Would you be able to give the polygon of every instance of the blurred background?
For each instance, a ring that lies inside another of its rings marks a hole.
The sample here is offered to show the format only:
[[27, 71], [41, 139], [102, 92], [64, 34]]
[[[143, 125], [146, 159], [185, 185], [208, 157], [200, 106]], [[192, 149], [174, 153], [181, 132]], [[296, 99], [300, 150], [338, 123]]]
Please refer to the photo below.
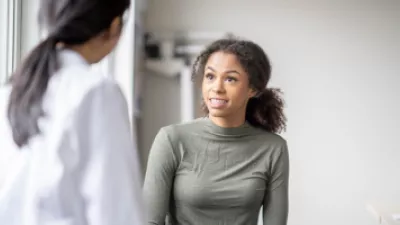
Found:
[[[126, 95], [130, 109], [134, 138], [142, 159], [143, 174], [146, 166], [147, 155], [155, 135], [162, 126], [189, 120], [202, 116], [199, 108], [200, 96], [198, 88], [190, 82], [190, 66], [195, 56], [207, 44], [218, 38], [236, 36], [252, 40], [263, 47], [273, 64], [272, 80], [270, 86], [279, 87], [284, 91], [287, 106], [288, 130], [281, 135], [288, 140], [291, 161], [289, 225], [357, 225], [398, 224], [389, 218], [395, 213], [400, 213], [400, 139], [400, 63], [400, 0], [394, 0], [254, 0], [250, 1], [238, 0], [134, 0], [129, 22], [121, 41], [115, 52], [94, 67], [119, 81]], [[3, 84], [24, 55], [40, 40], [41, 33], [37, 24], [38, 0], [1, 0], [0, 7], [0, 80]]]

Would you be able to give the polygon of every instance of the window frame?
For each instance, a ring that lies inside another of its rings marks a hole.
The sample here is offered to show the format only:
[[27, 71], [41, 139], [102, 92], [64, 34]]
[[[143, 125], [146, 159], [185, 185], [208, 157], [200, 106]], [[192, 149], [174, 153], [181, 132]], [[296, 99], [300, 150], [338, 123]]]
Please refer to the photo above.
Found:
[[3, 1], [4, 7], [1, 7], [2, 14], [5, 15], [6, 21], [0, 21], [6, 27], [1, 29], [6, 31], [1, 33], [2, 37], [0, 40], [2, 40], [2, 43], [0, 43], [3, 46], [5, 51], [0, 52], [3, 56], [0, 65], [0, 85], [5, 84], [13, 72], [16, 68], [20, 60], [21, 56], [21, 31], [22, 23], [21, 25], [22, 7], [22, 0], [14, 0], [10, 1]]

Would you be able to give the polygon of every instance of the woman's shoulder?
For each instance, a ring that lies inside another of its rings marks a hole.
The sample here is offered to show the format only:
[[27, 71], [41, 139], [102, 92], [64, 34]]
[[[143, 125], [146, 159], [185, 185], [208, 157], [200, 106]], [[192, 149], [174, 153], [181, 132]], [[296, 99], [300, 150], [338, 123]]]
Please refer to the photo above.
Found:
[[198, 118], [187, 122], [177, 123], [169, 125], [164, 126], [159, 129], [164, 131], [162, 132], [165, 132], [171, 135], [186, 134], [187, 134], [200, 129], [203, 127], [204, 127], [205, 122], [204, 118]]
[[280, 134], [269, 132], [263, 132], [262, 136], [264, 140], [265, 140], [272, 144], [282, 146], [287, 144], [287, 142], [285, 138]]
[[258, 145], [263, 145], [268, 146], [268, 150], [270, 146], [274, 149], [287, 149], [287, 141], [285, 137], [281, 134], [271, 132], [258, 128], [253, 127], [254, 131], [255, 130], [252, 142], [254, 143], [258, 143]]
[[113, 79], [111, 77], [105, 76], [98, 72], [87, 67], [81, 66], [72, 66], [70, 67], [66, 67], [59, 71], [59, 72], [52, 81], [56, 84], [58, 83], [59, 85], [64, 87], [69, 86], [72, 90], [77, 91], [81, 90], [84, 94], [94, 90], [101, 90], [108, 87], [113, 86], [117, 86], [117, 82]]
[[204, 118], [199, 118], [187, 122], [177, 123], [164, 126], [160, 128], [159, 133], [164, 133], [169, 138], [171, 142], [177, 142], [184, 139], [190, 138], [202, 131], [205, 123]]
[[84, 61], [84, 59], [75, 52], [65, 49], [59, 52], [60, 68], [52, 78], [49, 84], [50, 88], [54, 87], [57, 91], [61, 89], [70, 90], [77, 97], [81, 97], [85, 96], [90, 93], [97, 92], [102, 92], [106, 91], [110, 89], [114, 89], [118, 88], [117, 82], [109, 76], [107, 76], [98, 68], [100, 67], [90, 65]]
[[58, 73], [51, 81], [49, 85], [48, 92], [55, 96], [59, 96], [66, 100], [70, 100], [72, 104], [77, 106], [84, 101], [89, 102], [94, 98], [104, 98], [104, 102], [111, 97], [116, 96], [120, 97], [122, 92], [120, 86], [113, 78], [104, 76], [96, 71], [90, 70], [89, 68], [76, 66], [77, 67], [73, 67], [65, 68]]

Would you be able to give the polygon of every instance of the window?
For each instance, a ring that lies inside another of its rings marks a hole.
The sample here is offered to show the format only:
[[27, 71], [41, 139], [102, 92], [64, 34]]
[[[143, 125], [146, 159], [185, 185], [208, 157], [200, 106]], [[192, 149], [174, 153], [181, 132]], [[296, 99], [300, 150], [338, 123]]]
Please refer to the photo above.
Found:
[[21, 0], [16, 0], [12, 1], [0, 1], [0, 61], [0, 85], [4, 84], [12, 73], [20, 59], [20, 51], [21, 37], [20, 33], [21, 23]]
[[7, 4], [8, 6], [8, 1], [0, 1], [0, 52], [0, 85], [3, 84], [6, 78], [7, 69], [6, 68], [7, 63], [6, 59], [7, 39], [7, 32], [5, 32], [9, 29], [7, 28], [8, 24], [8, 9]]

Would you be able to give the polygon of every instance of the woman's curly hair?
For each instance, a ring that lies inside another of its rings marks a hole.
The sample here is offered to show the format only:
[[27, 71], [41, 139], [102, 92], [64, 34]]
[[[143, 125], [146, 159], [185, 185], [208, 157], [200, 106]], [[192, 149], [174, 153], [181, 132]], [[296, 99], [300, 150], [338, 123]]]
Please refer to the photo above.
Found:
[[[278, 89], [274, 88], [266, 88], [271, 76], [271, 65], [269, 60], [263, 49], [258, 45], [251, 41], [232, 38], [227, 39], [220, 39], [210, 44], [196, 59], [193, 65], [192, 72], [192, 80], [197, 82], [202, 81], [204, 73], [205, 66], [210, 56], [216, 52], [223, 52], [233, 54], [236, 56], [241, 65], [247, 73], [249, 77], [249, 84], [258, 94], [249, 100], [246, 109], [246, 120], [252, 125], [263, 129], [269, 132], [278, 133], [286, 129], [286, 118], [284, 114], [284, 102], [281, 96], [282, 92]], [[207, 115], [209, 112], [203, 101], [203, 110]]]

